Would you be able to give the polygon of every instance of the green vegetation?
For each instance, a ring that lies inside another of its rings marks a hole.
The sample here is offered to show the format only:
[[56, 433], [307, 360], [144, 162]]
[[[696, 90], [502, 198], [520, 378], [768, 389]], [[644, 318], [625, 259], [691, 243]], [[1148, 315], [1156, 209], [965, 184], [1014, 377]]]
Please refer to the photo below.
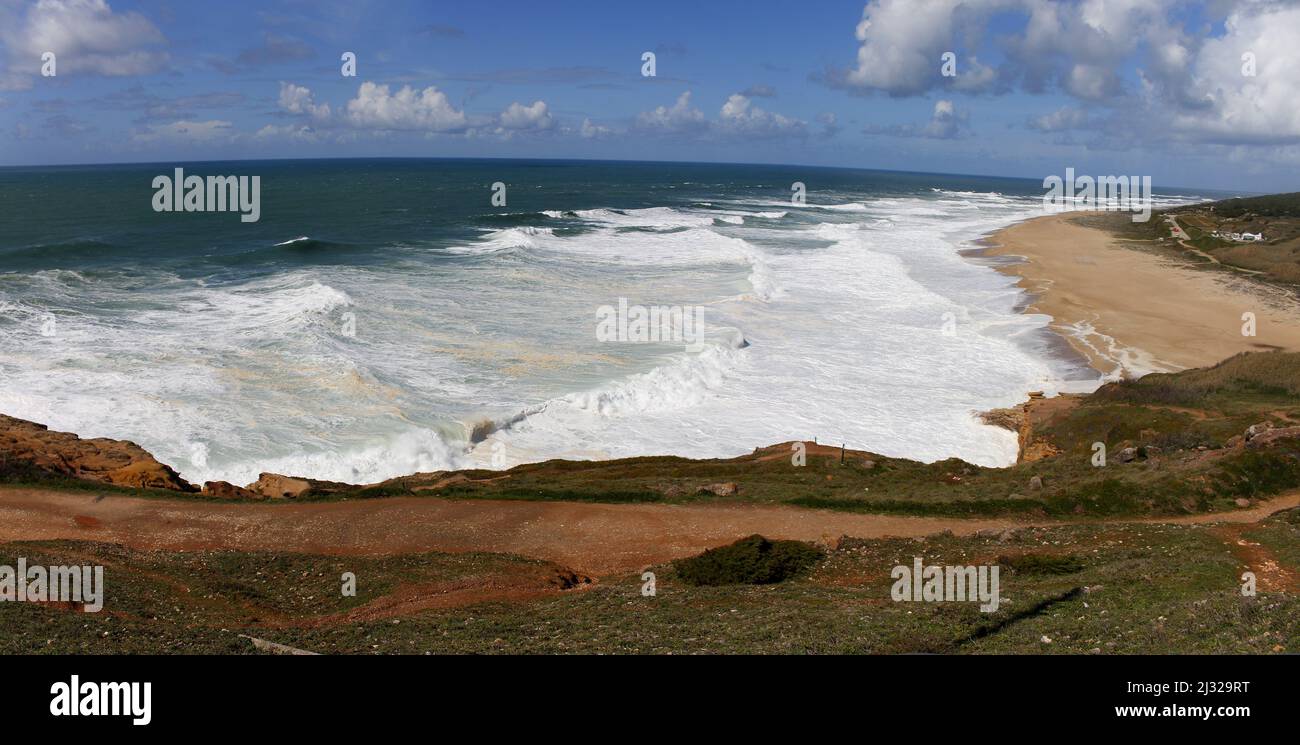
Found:
[[1300, 192], [1288, 193], [1229, 199], [1214, 203], [1212, 206], [1215, 213], [1225, 218], [1235, 218], [1250, 214], [1272, 217], [1289, 217], [1300, 218]]
[[[1289, 286], [1300, 284], [1300, 192], [1231, 199], [1212, 203], [1184, 206], [1160, 213], [1174, 215], [1187, 233], [1192, 246], [1205, 254], [1200, 257], [1192, 256], [1193, 260], [1203, 260], [1207, 257], [1221, 265], [1248, 272], [1263, 280]], [[1261, 242], [1240, 242], [1214, 236], [1215, 231], [1222, 235], [1234, 233], [1256, 233], [1264, 236]], [[1170, 235], [1162, 215], [1152, 221], [1163, 232], [1162, 239]], [[1166, 242], [1172, 247], [1176, 247], [1171, 240]]]
[[695, 586], [712, 586], [742, 584], [760, 585], [778, 583], [798, 575], [823, 557], [823, 552], [804, 542], [784, 540], [771, 541], [760, 535], [753, 535], [729, 545], [708, 550], [697, 556], [673, 561], [673, 567], [678, 577], [687, 584]]
[[1017, 555], [999, 556], [997, 562], [1000, 566], [1004, 566], [1019, 574], [1071, 574], [1083, 570], [1083, 563], [1075, 555], [1057, 555], [1037, 553], [1026, 553]]
[[[938, 535], [923, 539], [843, 540], [797, 575], [775, 584], [692, 585], [670, 565], [657, 567], [657, 594], [644, 596], [639, 572], [602, 577], [597, 583], [567, 590], [545, 584], [553, 565], [495, 554], [421, 554], [391, 559], [225, 552], [145, 552], [92, 543], [50, 542], [0, 545], [0, 565], [24, 556], [33, 564], [105, 563], [108, 602], [103, 613], [87, 614], [52, 605], [0, 602], [0, 653], [259, 653], [242, 634], [317, 652], [363, 654], [486, 653], [967, 653], [1170, 654], [1275, 653], [1300, 651], [1300, 595], [1261, 588], [1257, 597], [1242, 597], [1239, 577], [1246, 567], [1234, 552], [1238, 546], [1215, 526], [1130, 523], [1027, 528], [998, 535]], [[981, 614], [976, 603], [894, 602], [890, 570], [919, 556], [929, 565], [1002, 564], [999, 611]], [[1300, 568], [1300, 509], [1252, 525], [1243, 536], [1270, 553], [1261, 558]], [[340, 596], [339, 575], [346, 570], [357, 574], [357, 598]], [[541, 589], [509, 593], [521, 580]]]

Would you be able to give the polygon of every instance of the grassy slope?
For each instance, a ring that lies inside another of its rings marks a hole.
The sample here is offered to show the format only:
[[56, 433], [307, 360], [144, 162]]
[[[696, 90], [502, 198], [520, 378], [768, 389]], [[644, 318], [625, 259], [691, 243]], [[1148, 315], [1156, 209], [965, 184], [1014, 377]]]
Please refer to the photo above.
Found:
[[[537, 569], [539, 563], [508, 556], [427, 554], [390, 559], [219, 553], [174, 554], [133, 552], [97, 544], [67, 542], [0, 545], [0, 563], [12, 564], [19, 554], [41, 563], [98, 562], [108, 564], [109, 610], [95, 615], [29, 604], [0, 603], [0, 653], [254, 653], [241, 633], [324, 653], [1110, 653], [1262, 653], [1300, 650], [1300, 597], [1275, 591], [1242, 598], [1237, 578], [1243, 568], [1229, 544], [1210, 526], [1109, 525], [1026, 529], [1002, 536], [937, 536], [922, 540], [845, 540], [804, 574], [780, 584], [696, 587], [679, 580], [671, 564], [656, 567], [658, 593], [643, 597], [639, 575], [608, 577], [587, 589], [563, 590], [359, 621], [334, 617], [404, 587], [428, 582], [489, 587], [500, 576]], [[916, 556], [931, 564], [1002, 564], [1002, 607], [994, 614], [981, 614], [973, 603], [899, 603], [890, 600], [890, 569]], [[1255, 531], [1291, 548], [1300, 545], [1300, 515], [1293, 510], [1265, 521]], [[341, 598], [337, 578], [343, 570], [358, 574], [359, 598]], [[1066, 573], [1031, 571], [1045, 557], [1068, 557]]]
[[[1234, 268], [1253, 273], [1258, 279], [1292, 289], [1300, 284], [1300, 194], [1286, 194], [1183, 206], [1158, 212], [1147, 222], [1132, 223], [1129, 213], [1083, 214], [1073, 218], [1079, 224], [1108, 231], [1121, 241], [1128, 241], [1131, 247], [1176, 256], [1186, 263], [1208, 269]], [[1190, 245], [1213, 258], [1185, 250], [1173, 240], [1169, 226], [1163, 218], [1165, 214], [1174, 215], [1187, 233]], [[1264, 233], [1265, 241], [1258, 243], [1238, 243], [1214, 237], [1212, 233], [1217, 230], [1223, 232], [1241, 232]]]

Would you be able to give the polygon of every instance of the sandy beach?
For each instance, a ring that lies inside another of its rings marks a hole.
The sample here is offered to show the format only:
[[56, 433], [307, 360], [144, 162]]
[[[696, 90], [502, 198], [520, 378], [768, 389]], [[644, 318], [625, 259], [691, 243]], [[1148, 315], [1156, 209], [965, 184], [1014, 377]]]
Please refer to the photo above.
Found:
[[[990, 235], [986, 256], [1017, 257], [1024, 259], [998, 268], [1021, 279], [1020, 285], [1034, 295], [1026, 311], [1052, 316], [1052, 328], [1066, 338], [1097, 369], [1106, 374], [1159, 372], [1211, 365], [1240, 352], [1275, 349], [1300, 350], [1300, 304], [1284, 291], [1224, 272], [1206, 270], [1123, 245], [1105, 230], [1080, 225], [1072, 220], [1081, 213], [1045, 216], [1019, 223]], [[1256, 336], [1243, 336], [1244, 313], [1255, 313]]]

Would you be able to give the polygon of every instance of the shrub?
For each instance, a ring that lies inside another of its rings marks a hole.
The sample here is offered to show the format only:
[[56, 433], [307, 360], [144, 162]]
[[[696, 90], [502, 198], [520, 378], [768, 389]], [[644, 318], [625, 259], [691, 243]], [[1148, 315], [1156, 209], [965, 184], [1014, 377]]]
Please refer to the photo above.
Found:
[[804, 542], [788, 540], [771, 541], [756, 534], [726, 546], [707, 550], [698, 556], [674, 561], [673, 566], [680, 578], [688, 584], [700, 586], [747, 584], [771, 584], [780, 582], [795, 576], [807, 569], [822, 558], [824, 554], [818, 549]]

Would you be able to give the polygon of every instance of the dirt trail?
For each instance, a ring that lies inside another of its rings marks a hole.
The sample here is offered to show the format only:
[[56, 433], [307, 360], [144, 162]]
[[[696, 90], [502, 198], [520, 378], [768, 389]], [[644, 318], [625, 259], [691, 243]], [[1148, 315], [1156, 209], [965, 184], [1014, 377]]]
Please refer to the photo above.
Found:
[[[847, 535], [864, 538], [923, 536], [947, 531], [966, 536], [979, 531], [1060, 524], [1052, 520], [973, 519], [855, 514], [780, 506], [623, 504], [470, 500], [406, 497], [324, 503], [236, 504], [97, 495], [92, 492], [65, 492], [37, 489], [0, 487], [0, 541], [74, 539], [119, 543], [135, 548], [177, 550], [220, 549], [296, 552], [335, 555], [389, 555], [430, 551], [511, 553], [554, 562], [593, 575], [627, 571], [689, 555], [757, 532], [773, 538], [810, 540]], [[1140, 522], [1205, 523], [1240, 523], [1257, 521], [1278, 510], [1300, 505], [1300, 492], [1294, 492], [1251, 509], [1182, 518], [1145, 519]]]
[[1300, 577], [1295, 570], [1281, 563], [1273, 553], [1259, 543], [1250, 540], [1244, 536], [1247, 525], [1236, 524], [1217, 527], [1214, 531], [1220, 535], [1243, 565], [1256, 575], [1258, 590], [1262, 592], [1284, 592], [1293, 593], [1300, 592]]

